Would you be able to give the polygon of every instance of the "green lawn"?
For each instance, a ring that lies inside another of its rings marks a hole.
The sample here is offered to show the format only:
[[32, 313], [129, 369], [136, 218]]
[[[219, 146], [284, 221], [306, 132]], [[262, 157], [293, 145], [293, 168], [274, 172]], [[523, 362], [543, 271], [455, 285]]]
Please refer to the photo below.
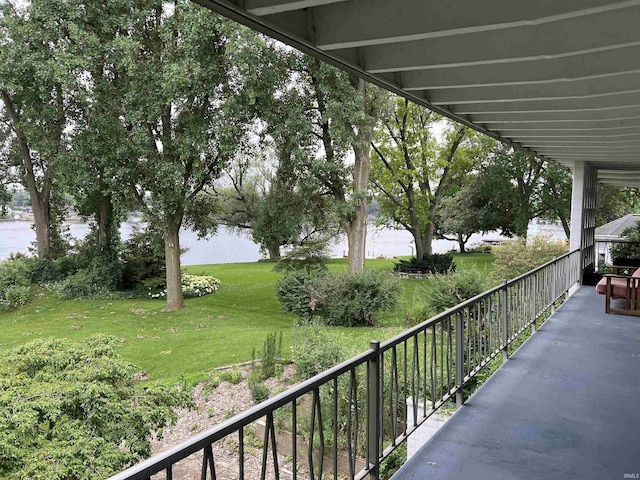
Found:
[[[280, 275], [272, 271], [273, 263], [259, 262], [253, 263], [207, 265], [185, 267], [189, 273], [214, 275], [221, 280], [222, 286], [215, 294], [187, 300], [187, 308], [179, 312], [161, 313], [162, 301], [141, 299], [129, 300], [62, 300], [38, 289], [33, 303], [17, 311], [0, 314], [0, 349], [6, 349], [39, 337], [62, 337], [79, 340], [96, 333], [111, 333], [122, 340], [122, 356], [149, 374], [151, 380], [174, 381], [182, 377], [195, 381], [215, 367], [251, 360], [252, 350], [260, 351], [268, 333], [281, 331], [283, 335], [283, 356], [289, 355], [291, 325], [295, 320], [294, 316], [282, 312], [274, 291], [274, 283]], [[387, 313], [383, 322], [383, 327], [343, 329], [354, 352], [365, 350], [372, 339], [384, 340], [402, 331], [402, 311], [412, 300], [417, 290], [426, 280], [403, 280], [403, 305], [395, 312]], [[492, 255], [474, 254], [470, 255], [457, 255], [455, 260], [459, 267], [472, 266], [483, 268], [492, 262]], [[367, 267], [390, 270], [393, 264], [392, 260], [367, 260]], [[330, 270], [343, 270], [347, 269], [347, 260], [339, 259], [330, 261]]]

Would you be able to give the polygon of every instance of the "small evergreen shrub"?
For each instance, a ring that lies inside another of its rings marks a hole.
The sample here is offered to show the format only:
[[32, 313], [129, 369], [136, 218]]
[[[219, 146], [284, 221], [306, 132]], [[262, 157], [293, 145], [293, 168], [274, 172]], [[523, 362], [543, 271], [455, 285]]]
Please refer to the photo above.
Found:
[[424, 291], [424, 298], [428, 307], [432, 311], [432, 315], [439, 313], [455, 306], [484, 292], [491, 288], [491, 284], [485, 271], [472, 268], [468, 268], [446, 275], [440, 275], [431, 277]]
[[284, 255], [278, 262], [274, 268], [275, 271], [289, 272], [305, 270], [308, 273], [320, 270], [326, 270], [328, 257], [327, 250], [327, 241], [322, 240], [316, 241], [307, 241], [300, 245], [295, 247]]
[[310, 378], [321, 372], [326, 370], [347, 359], [349, 354], [345, 346], [325, 329], [317, 324], [305, 324], [293, 328], [292, 333], [292, 355], [299, 380], [305, 380]]
[[268, 334], [266, 340], [263, 345], [262, 355], [259, 373], [262, 379], [272, 378], [275, 374], [278, 360], [282, 355], [282, 332], [280, 332], [279, 337], [276, 333]]
[[258, 371], [254, 371], [248, 379], [248, 385], [252, 398], [255, 403], [259, 403], [269, 398], [270, 392], [268, 386], [264, 384], [263, 379]]
[[123, 264], [122, 281], [123, 288], [128, 289], [132, 289], [142, 284], [145, 279], [166, 277], [164, 241], [161, 232], [149, 225], [146, 230], [135, 230], [125, 243], [121, 256]]
[[0, 263], [0, 311], [6, 310], [19, 307], [28, 303], [30, 298], [31, 273], [32, 263], [31, 259], [23, 255], [16, 255]]
[[441, 274], [456, 270], [452, 253], [446, 253], [444, 254], [438, 254], [426, 255], [422, 260], [418, 260], [416, 257], [412, 257], [408, 260], [401, 259], [396, 263], [394, 263], [394, 271], [401, 273]]
[[400, 289], [398, 283], [384, 272], [377, 270], [367, 270], [359, 274], [349, 272], [341, 273], [319, 273], [297, 272], [281, 279], [276, 286], [276, 293], [284, 309], [297, 315], [305, 321], [315, 319], [327, 325], [344, 326], [372, 326], [383, 311], [393, 309], [397, 305]]
[[309, 320], [314, 313], [312, 300], [316, 297], [316, 292], [321, 291], [325, 276], [329, 276], [328, 272], [318, 272], [312, 273], [303, 270], [294, 272], [287, 275], [280, 279], [276, 284], [276, 295], [282, 306], [285, 311], [293, 313], [304, 320]]

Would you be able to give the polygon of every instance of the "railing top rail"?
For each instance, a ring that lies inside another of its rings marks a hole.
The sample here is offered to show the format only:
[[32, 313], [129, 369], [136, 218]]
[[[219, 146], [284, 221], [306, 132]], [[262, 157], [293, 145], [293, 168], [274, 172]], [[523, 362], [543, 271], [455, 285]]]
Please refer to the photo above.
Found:
[[109, 478], [109, 480], [123, 480], [147, 479], [152, 475], [202, 449], [265, 416], [269, 413], [283, 406], [312, 391], [316, 388], [365, 363], [377, 352], [371, 348], [364, 352], [341, 363], [269, 399], [206, 430], [171, 448]]
[[576, 249], [552, 260], [532, 270], [510, 280], [505, 281], [505, 283], [499, 285], [434, 316], [429, 319], [382, 343], [380, 347], [381, 351], [385, 351], [398, 344], [403, 342], [430, 327], [454, 315], [468, 307], [486, 298], [508, 286], [535, 274], [553, 264], [567, 257], [580, 252], [580, 250]]

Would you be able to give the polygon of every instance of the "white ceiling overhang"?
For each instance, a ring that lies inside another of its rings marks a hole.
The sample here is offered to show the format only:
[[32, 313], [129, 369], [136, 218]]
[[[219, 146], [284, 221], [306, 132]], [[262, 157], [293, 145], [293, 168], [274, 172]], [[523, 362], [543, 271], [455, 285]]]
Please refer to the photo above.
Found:
[[194, 0], [202, 5], [331, 63], [482, 132], [547, 159], [571, 167], [575, 161], [590, 161], [599, 171], [599, 181], [620, 186], [640, 186], [640, 0], [484, 0], [435, 1], [431, 0]]

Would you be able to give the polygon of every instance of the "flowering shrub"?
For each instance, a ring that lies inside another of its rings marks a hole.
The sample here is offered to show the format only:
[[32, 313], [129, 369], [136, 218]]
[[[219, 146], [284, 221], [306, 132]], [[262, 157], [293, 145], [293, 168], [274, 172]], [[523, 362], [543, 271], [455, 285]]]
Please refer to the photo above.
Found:
[[[192, 298], [199, 297], [213, 293], [219, 288], [220, 282], [217, 278], [210, 276], [192, 275], [182, 273], [182, 288], [184, 298]], [[148, 295], [152, 298], [159, 299], [166, 299], [166, 285], [162, 284], [154, 288], [150, 286]]]

